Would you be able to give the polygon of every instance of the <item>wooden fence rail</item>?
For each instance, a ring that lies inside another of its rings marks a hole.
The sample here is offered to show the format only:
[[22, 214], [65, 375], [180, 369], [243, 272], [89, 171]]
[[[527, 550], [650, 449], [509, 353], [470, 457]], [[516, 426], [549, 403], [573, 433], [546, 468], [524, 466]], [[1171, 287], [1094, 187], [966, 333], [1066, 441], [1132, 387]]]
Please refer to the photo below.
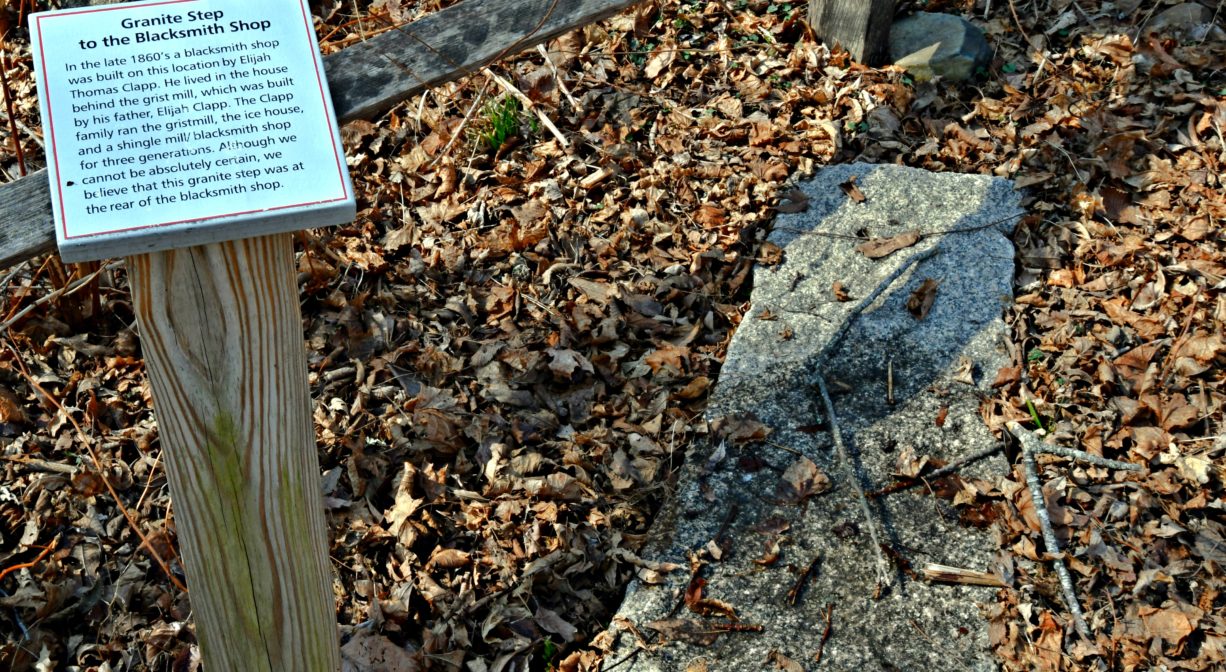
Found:
[[[342, 122], [373, 118], [403, 100], [432, 87], [469, 74], [502, 57], [527, 49], [579, 26], [611, 16], [639, 0], [467, 0], [327, 56], [324, 60], [336, 112]], [[40, 170], [21, 179], [0, 186], [0, 269], [56, 248], [46, 170]]]

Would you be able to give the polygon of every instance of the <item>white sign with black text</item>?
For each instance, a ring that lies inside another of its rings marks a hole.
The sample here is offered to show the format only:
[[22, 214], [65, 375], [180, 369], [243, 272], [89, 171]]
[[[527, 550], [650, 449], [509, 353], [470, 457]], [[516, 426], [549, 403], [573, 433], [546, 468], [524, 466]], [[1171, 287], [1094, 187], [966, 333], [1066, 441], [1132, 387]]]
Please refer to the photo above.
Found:
[[69, 262], [155, 251], [352, 221], [355, 201], [310, 14], [305, 0], [155, 0], [146, 2], [32, 14], [30, 29], [46, 141], [53, 210], [60, 253]]

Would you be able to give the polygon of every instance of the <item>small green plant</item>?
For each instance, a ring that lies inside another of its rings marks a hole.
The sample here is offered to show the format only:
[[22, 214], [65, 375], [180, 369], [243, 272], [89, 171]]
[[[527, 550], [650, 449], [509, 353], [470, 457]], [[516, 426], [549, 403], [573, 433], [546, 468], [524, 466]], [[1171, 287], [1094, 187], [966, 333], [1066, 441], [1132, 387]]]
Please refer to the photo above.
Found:
[[555, 661], [558, 651], [557, 646], [552, 642], [551, 638], [546, 637], [543, 642], [541, 654], [543, 662], [545, 666], [546, 672], [554, 672], [555, 668]]
[[477, 133], [478, 138], [489, 150], [496, 151], [510, 138], [518, 134], [522, 108], [519, 100], [511, 96], [507, 96], [499, 100], [489, 103], [484, 110], [484, 126]]
[[1038, 429], [1046, 431], [1035, 406], [1032, 401], [1028, 399], [1026, 402], [1027, 407], [1031, 417]]

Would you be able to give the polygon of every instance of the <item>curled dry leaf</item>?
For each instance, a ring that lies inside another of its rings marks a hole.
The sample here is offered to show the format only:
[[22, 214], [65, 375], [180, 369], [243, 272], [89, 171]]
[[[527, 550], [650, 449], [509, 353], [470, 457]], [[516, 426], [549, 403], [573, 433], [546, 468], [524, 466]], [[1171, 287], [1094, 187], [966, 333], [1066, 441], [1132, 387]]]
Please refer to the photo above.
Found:
[[931, 278], [927, 278], [921, 284], [910, 296], [906, 302], [906, 306], [909, 312], [917, 319], [923, 319], [928, 315], [935, 300], [936, 292], [940, 282]]
[[775, 665], [780, 670], [784, 672], [805, 672], [803, 667], [796, 661], [790, 658], [777, 650], [771, 650], [767, 658], [767, 662]]
[[959, 357], [955, 365], [953, 373], [953, 380], [962, 383], [969, 385], [974, 385], [973, 371], [974, 367], [974, 361], [969, 357], [964, 355]]
[[776, 498], [781, 502], [792, 504], [800, 504], [812, 497], [828, 490], [831, 485], [830, 479], [813, 461], [806, 457], [801, 457], [787, 468], [776, 485]]
[[992, 384], [992, 388], [998, 388], [1011, 386], [1021, 380], [1022, 367], [1001, 367], [998, 371], [995, 379]]
[[757, 261], [761, 264], [767, 266], [772, 266], [780, 264], [783, 260], [784, 255], [783, 250], [779, 245], [768, 241], [761, 244]]
[[759, 421], [751, 414], [747, 413], [734, 414], [736, 415], [723, 416], [712, 421], [713, 427], [717, 435], [730, 443], [735, 445], [764, 440], [773, 430]]
[[841, 190], [856, 203], [862, 203], [867, 200], [865, 195], [859, 188], [856, 183], [858, 176], [853, 176], [839, 185]]
[[466, 566], [470, 561], [470, 553], [457, 549], [435, 549], [430, 558], [426, 568], [454, 569]]
[[851, 300], [851, 297], [842, 281], [835, 281], [832, 286], [832, 292], [836, 300], [840, 302], [845, 302]]
[[869, 259], [876, 259], [883, 258], [901, 249], [913, 246], [919, 241], [921, 236], [919, 230], [912, 230], [887, 238], [875, 238], [857, 246], [856, 250]]
[[765, 551], [762, 557], [753, 559], [754, 564], [765, 566], [773, 565], [780, 559], [781, 549], [778, 537], [773, 536], [764, 543]]
[[705, 616], [721, 616], [733, 621], [738, 620], [735, 609], [730, 605], [722, 601], [705, 596], [706, 580], [695, 575], [687, 588], [684, 598], [686, 606], [695, 613]]
[[794, 188], [785, 193], [781, 198], [780, 204], [775, 209], [781, 213], [798, 213], [807, 210], [809, 205], [809, 198], [802, 190]]

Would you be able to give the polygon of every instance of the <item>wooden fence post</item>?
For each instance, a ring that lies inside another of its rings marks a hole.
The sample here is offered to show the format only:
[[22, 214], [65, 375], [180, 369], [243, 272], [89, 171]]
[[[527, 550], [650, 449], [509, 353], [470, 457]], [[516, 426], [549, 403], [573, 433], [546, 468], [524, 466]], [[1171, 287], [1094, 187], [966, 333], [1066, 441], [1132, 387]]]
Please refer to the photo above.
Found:
[[263, 672], [338, 670], [340, 664], [327, 539], [311, 413], [305, 350], [290, 233], [259, 237], [134, 256], [127, 259], [132, 295], [161, 435], [161, 441], [202, 654], [210, 671]]
[[876, 67], [884, 62], [888, 53], [888, 42], [895, 6], [895, 0], [809, 0], [808, 21], [818, 37], [830, 45], [839, 44], [851, 54], [856, 61]]

